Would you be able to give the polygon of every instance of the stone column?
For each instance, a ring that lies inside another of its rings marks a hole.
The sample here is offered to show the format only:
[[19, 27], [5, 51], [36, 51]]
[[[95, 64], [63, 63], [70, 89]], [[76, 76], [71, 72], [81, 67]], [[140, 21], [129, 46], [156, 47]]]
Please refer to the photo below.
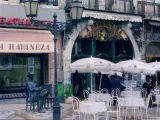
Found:
[[135, 59], [137, 60], [141, 60], [141, 56], [140, 51], [136, 42], [135, 38], [132, 33], [131, 29], [132, 25], [131, 23], [127, 23], [129, 24], [124, 24], [123, 23], [122, 28], [128, 36], [132, 44], [134, 52]]
[[80, 32], [84, 30], [84, 29], [90, 25], [94, 24], [93, 23], [93, 21], [91, 20], [88, 21], [79, 23], [74, 27], [73, 28], [72, 32], [68, 34], [66, 39], [65, 40], [63, 48], [63, 64], [64, 78], [63, 77], [64, 81], [64, 88], [69, 84], [71, 83], [71, 73], [67, 70], [69, 70], [69, 66], [71, 62], [71, 60], [72, 50], [75, 42]]

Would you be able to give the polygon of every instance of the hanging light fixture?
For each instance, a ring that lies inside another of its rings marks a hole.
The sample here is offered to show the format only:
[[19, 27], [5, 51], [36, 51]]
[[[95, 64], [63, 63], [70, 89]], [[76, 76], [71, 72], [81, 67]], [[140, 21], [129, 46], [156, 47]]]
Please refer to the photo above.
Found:
[[38, 10], [38, 6], [39, 2], [38, 0], [24, 0], [24, 6], [26, 14], [26, 16], [32, 18], [37, 17]]
[[82, 4], [82, 1], [80, 0], [72, 0], [70, 12], [70, 17], [71, 15], [72, 20], [80, 20], [82, 17], [83, 10], [84, 8]]

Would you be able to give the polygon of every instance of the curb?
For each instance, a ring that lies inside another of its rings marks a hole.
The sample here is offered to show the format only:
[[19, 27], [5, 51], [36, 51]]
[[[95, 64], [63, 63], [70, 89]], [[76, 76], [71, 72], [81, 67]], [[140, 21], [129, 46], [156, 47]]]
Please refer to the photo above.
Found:
[[[41, 120], [39, 119], [48, 120], [53, 120], [52, 115], [52, 113], [51, 112], [47, 112], [51, 114], [45, 115], [42, 113], [40, 113], [40, 114], [36, 116], [35, 114], [24, 112], [26, 111], [15, 111], [15, 115], [23, 118], [29, 120]], [[64, 118], [69, 115], [72, 114], [73, 110], [72, 111], [72, 106], [70, 105], [69, 104], [66, 108], [61, 110], [61, 118]]]

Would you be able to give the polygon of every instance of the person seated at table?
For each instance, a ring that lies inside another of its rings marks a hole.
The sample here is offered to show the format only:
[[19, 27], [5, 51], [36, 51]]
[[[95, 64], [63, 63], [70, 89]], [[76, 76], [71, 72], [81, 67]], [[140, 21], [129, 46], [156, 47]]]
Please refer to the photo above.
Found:
[[[148, 97], [149, 93], [150, 95], [151, 89], [151, 81], [152, 81], [149, 76], [148, 78], [147, 76], [146, 81], [145, 83], [144, 81], [144, 85], [143, 83], [142, 88], [146, 89], [147, 91], [146, 97]], [[142, 97], [144, 97], [143, 95]]]
[[124, 91], [126, 88], [122, 83], [122, 77], [118, 76], [118, 77], [120, 80], [120, 85], [119, 86], [120, 92]]
[[102, 78], [101, 89], [105, 89], [104, 88], [108, 90], [109, 94], [111, 92], [110, 87], [110, 77], [109, 79], [108, 75], [104, 75], [106, 74], [102, 75]]

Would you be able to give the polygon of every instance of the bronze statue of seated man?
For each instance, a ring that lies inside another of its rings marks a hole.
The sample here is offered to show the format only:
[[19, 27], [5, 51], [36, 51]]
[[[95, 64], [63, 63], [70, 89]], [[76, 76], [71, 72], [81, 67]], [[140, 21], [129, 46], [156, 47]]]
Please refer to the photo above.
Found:
[[42, 87], [37, 87], [35, 82], [34, 81], [34, 75], [36, 74], [32, 74], [30, 73], [26, 76], [28, 76], [28, 79], [26, 83], [29, 94], [30, 100], [33, 101], [40, 101], [40, 103], [39, 112], [45, 113], [44, 112], [43, 108], [44, 104], [44, 101], [48, 94], [47, 90]]

